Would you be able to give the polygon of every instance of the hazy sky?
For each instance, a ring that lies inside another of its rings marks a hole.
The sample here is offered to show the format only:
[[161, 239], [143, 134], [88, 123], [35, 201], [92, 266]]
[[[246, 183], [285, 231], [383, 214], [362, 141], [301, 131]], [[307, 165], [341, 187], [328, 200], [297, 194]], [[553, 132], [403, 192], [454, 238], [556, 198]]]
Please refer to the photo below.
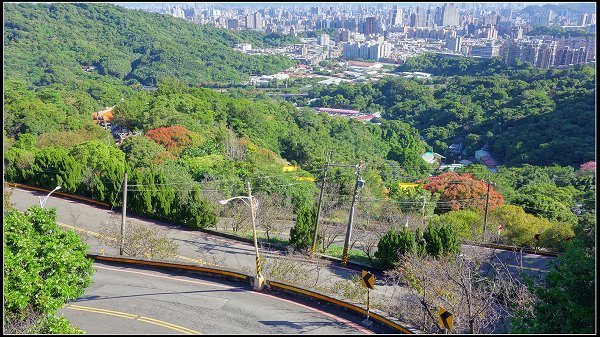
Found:
[[[417, 1], [413, 2], [351, 2], [347, 3], [341, 2], [268, 2], [252, 1], [250, 2], [181, 2], [113, 2], [112, 4], [120, 5], [128, 7], [144, 7], [149, 6], [172, 5], [187, 6], [197, 4], [220, 4], [232, 6], [262, 6], [266, 7], [277, 6], [285, 6], [290, 5], [295, 6], [303, 4], [308, 5], [339, 4], [337, 5], [345, 4], [354, 5], [365, 4], [369, 5], [384, 4], [398, 4], [408, 6], [414, 4], [421, 4], [425, 3], [435, 5], [443, 5], [444, 2], [421, 2]], [[561, 4], [565, 2], [514, 2], [510, 1], [504, 2], [465, 2], [471, 4], [496, 4], [501, 5], [510, 3], [528, 6], [528, 5]], [[460, 4], [464, 2], [453, 2], [451, 3]]]

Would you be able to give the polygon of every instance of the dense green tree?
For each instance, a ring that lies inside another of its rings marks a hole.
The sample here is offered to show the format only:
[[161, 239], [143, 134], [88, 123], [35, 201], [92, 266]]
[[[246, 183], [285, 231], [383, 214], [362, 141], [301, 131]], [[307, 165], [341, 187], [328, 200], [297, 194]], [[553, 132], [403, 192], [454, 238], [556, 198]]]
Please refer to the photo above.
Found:
[[120, 149], [115, 146], [108, 145], [101, 141], [90, 141], [72, 147], [69, 151], [70, 156], [76, 161], [82, 165], [83, 171], [82, 175], [84, 183], [80, 185], [80, 190], [83, 195], [88, 195], [97, 200], [109, 202], [115, 204], [121, 192], [121, 186], [126, 166], [125, 155]]
[[542, 36], [565, 37], [590, 36], [594, 36], [596, 33], [589, 32], [583, 29], [579, 28], [568, 27], [563, 27], [556, 25], [550, 26], [537, 26], [533, 28], [533, 29], [526, 33], [527, 36]]
[[191, 196], [186, 203], [180, 203], [178, 207], [184, 208], [185, 206], [184, 213], [183, 224], [188, 227], [194, 229], [200, 229], [214, 227], [218, 222], [215, 205], [211, 203], [200, 195], [200, 190], [196, 188], [192, 192]]
[[576, 217], [571, 210], [574, 205], [574, 201], [575, 195], [579, 193], [573, 186], [565, 187], [557, 187], [553, 184], [548, 183], [546, 184], [529, 184], [519, 189], [517, 195], [512, 198], [514, 203], [521, 206], [531, 213], [537, 215], [553, 220], [567, 222], [573, 224], [577, 222]]
[[[21, 79], [40, 86], [58, 83], [67, 83], [94, 77], [107, 78], [123, 82], [134, 80], [145, 85], [154, 85], [163, 78], [174, 76], [182, 79], [187, 83], [200, 85], [204, 83], [238, 83], [246, 80], [250, 74], [271, 74], [292, 66], [295, 62], [284, 56], [251, 56], [232, 50], [236, 43], [247, 41], [258, 46], [279, 46], [296, 42], [297, 38], [278, 33], [238, 32], [195, 24], [160, 14], [133, 10], [109, 4], [60, 4], [11, 4], [5, 7], [5, 62], [9, 71], [4, 75], [12, 79]], [[105, 102], [111, 98], [113, 104], [120, 99], [105, 86], [93, 86], [89, 90], [92, 97]], [[86, 72], [81, 66], [95, 65], [97, 69]], [[32, 40], [41, 41], [34, 50], [29, 46]]]
[[426, 245], [426, 250], [427, 254], [434, 257], [438, 257], [455, 253], [460, 249], [460, 245], [458, 242], [458, 238], [455, 230], [451, 225], [444, 223], [440, 225], [433, 222], [429, 222], [423, 234]]
[[[308, 92], [314, 106], [326, 106], [331, 98], [338, 97], [339, 103], [350, 104], [350, 108], [369, 110], [376, 104], [383, 108], [383, 116], [387, 119], [401, 120], [423, 131], [425, 139], [434, 146], [434, 151], [443, 152], [449, 143], [461, 138], [468, 140], [467, 150], [474, 151], [485, 145], [491, 146], [494, 157], [510, 165], [525, 163], [540, 165], [553, 164], [576, 165], [594, 158], [593, 151], [594, 130], [588, 122], [594, 116], [593, 95], [595, 69], [588, 65], [578, 65], [564, 70], [554, 69], [550, 71], [533, 67], [527, 63], [503, 64], [497, 59], [477, 59], [461, 57], [443, 57], [431, 54], [425, 54], [408, 60], [398, 71], [426, 71], [442, 77], [436, 79], [444, 84], [432, 90], [416, 81], [403, 78], [384, 79], [375, 83], [356, 84], [351, 90], [348, 85], [316, 87]], [[360, 96], [361, 100], [351, 100], [356, 96]], [[539, 133], [540, 128], [549, 132]], [[572, 135], [576, 135], [580, 138], [576, 141]], [[556, 158], [556, 152], [564, 154]]]
[[38, 186], [52, 190], [57, 186], [61, 186], [63, 191], [72, 193], [77, 190], [81, 180], [82, 172], [82, 165], [69, 156], [67, 151], [61, 148], [46, 148], [35, 150], [33, 161], [26, 164], [28, 167], [21, 172], [22, 180], [24, 183]]
[[157, 162], [159, 155], [166, 151], [165, 147], [146, 137], [140, 136], [133, 136], [126, 139], [122, 142], [121, 149], [125, 154], [127, 162], [134, 167], [147, 167]]
[[93, 272], [92, 261], [86, 257], [87, 245], [72, 231], [65, 231], [56, 224], [56, 209], [43, 209], [38, 206], [33, 206], [25, 213], [13, 209], [4, 214], [4, 231], [3, 254], [4, 259], [3, 298], [4, 328], [18, 325], [18, 321], [26, 321], [28, 316], [37, 316], [37, 322], [26, 331], [12, 331], [12, 333], [78, 333], [78, 329], [71, 327], [65, 319], [54, 316], [55, 312], [64, 305], [66, 301], [78, 298], [90, 284]]
[[[443, 214], [431, 221], [440, 224], [447, 224], [454, 228], [458, 238], [466, 240], [476, 241], [480, 241], [483, 233], [483, 215], [481, 211], [466, 209], [468, 210], [452, 211]], [[491, 231], [492, 227], [487, 229]]]
[[393, 182], [389, 188], [389, 196], [398, 202], [399, 207], [403, 212], [410, 213], [417, 213], [428, 216], [433, 215], [439, 196], [434, 194], [427, 190], [422, 188], [402, 188], [397, 180], [392, 180]]
[[381, 125], [382, 135], [382, 139], [390, 144], [390, 150], [386, 158], [399, 162], [406, 170], [409, 175], [421, 177], [431, 172], [431, 167], [420, 157], [425, 151], [425, 143], [420, 140], [418, 131], [407, 124], [399, 121], [386, 121]]
[[109, 130], [106, 130], [97, 125], [89, 124], [79, 129], [70, 131], [47, 132], [42, 134], [37, 137], [36, 146], [41, 148], [48, 147], [59, 147], [68, 148], [85, 142], [99, 140], [106, 144], [115, 144], [114, 140]]
[[415, 234], [405, 228], [399, 231], [397, 231], [392, 228], [385, 234], [381, 238], [378, 243], [378, 247], [375, 256], [384, 268], [386, 269], [394, 267], [399, 260], [401, 255], [412, 254], [416, 253], [418, 249], [416, 240], [415, 239]]
[[296, 248], [302, 250], [308, 249], [311, 246], [315, 223], [316, 213], [316, 209], [313, 207], [300, 206], [295, 211], [295, 216], [296, 218], [294, 226], [290, 230], [290, 238], [289, 243]]
[[553, 261], [551, 268], [544, 281], [539, 284], [529, 283], [529, 287], [536, 298], [528, 309], [516, 312], [511, 327], [511, 333], [535, 333], [587, 334], [595, 332], [595, 267], [596, 263], [594, 250], [581, 245], [577, 241], [572, 243], [565, 253]]

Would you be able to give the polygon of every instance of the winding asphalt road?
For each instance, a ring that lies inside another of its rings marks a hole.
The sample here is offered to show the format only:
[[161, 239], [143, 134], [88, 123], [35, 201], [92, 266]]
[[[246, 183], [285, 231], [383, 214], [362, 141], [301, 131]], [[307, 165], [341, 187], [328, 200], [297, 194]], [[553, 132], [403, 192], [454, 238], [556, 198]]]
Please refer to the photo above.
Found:
[[317, 308], [266, 293], [255, 292], [249, 287], [219, 279], [212, 280], [208, 277], [177, 271], [167, 271], [154, 268], [140, 268], [115, 264], [95, 262], [92, 286], [85, 289], [85, 295], [76, 300], [67, 303], [58, 313], [89, 334], [286, 334], [371, 334], [372, 332], [344, 317], [346, 313], [327, 308], [327, 312]]
[[[189, 262], [211, 266], [218, 266], [249, 274], [255, 271], [255, 255], [253, 245], [197, 231], [192, 231], [176, 226], [152, 220], [148, 221], [138, 217], [128, 215], [128, 218], [147, 225], [161, 228], [167, 236], [174, 240], [179, 246], [179, 254], [176, 259], [181, 262]], [[102, 251], [108, 255], [118, 255], [118, 249], [107, 245], [99, 240], [100, 235], [106, 237], [105, 228], [112, 226], [113, 231], [120, 227], [121, 217], [120, 212], [67, 199], [58, 198], [53, 195], [46, 202], [46, 208], [55, 207], [57, 210], [57, 220], [61, 226], [76, 230], [88, 244], [90, 253], [98, 254]], [[508, 264], [511, 271], [517, 273], [520, 264], [525, 272], [539, 276], [546, 272], [552, 257], [518, 253], [472, 246], [464, 246], [465, 256], [486, 255], [503, 261]], [[307, 273], [305, 279], [316, 279], [314, 285], [304, 287], [310, 290], [317, 290], [316, 286], [330, 286], [340, 281], [349, 279], [354, 275], [360, 275], [360, 271], [342, 267], [332, 263], [317, 267], [314, 261], [295, 261], [303, 265]], [[31, 206], [39, 203], [39, 196], [44, 197], [46, 193], [18, 189], [14, 189], [10, 200], [16, 209], [23, 211]], [[386, 298], [399, 289], [385, 285], [382, 277], [378, 276], [371, 297], [372, 304], [375, 298]], [[274, 265], [280, 257], [276, 252], [261, 251], [262, 256], [266, 257], [265, 270], [268, 264]], [[143, 315], [159, 320], [164, 320], [164, 315], [151, 316], [152, 312], [148, 313], [131, 312], [120, 310], [118, 305], [104, 310], [122, 311], [134, 315]], [[170, 323], [204, 333], [202, 326], [182, 324], [181, 320], [175, 319]], [[186, 316], [202, 315], [191, 307]], [[108, 296], [99, 294], [86, 294], [86, 296]], [[250, 307], [254, 300], [247, 299]], [[133, 288], [121, 287], [125, 291]], [[217, 333], [229, 333], [225, 330]], [[258, 331], [248, 333], [261, 333]], [[151, 297], [144, 298], [148, 301]]]

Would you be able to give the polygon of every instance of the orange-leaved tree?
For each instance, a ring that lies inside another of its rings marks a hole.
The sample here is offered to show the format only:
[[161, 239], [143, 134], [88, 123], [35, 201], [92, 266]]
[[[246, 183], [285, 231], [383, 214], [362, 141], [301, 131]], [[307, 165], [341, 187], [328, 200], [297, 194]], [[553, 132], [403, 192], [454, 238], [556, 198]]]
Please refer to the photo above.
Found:
[[[488, 186], [486, 181], [475, 179], [474, 175], [470, 174], [458, 174], [454, 172], [447, 172], [436, 176], [427, 178], [423, 187], [433, 193], [438, 193], [440, 196], [439, 203], [436, 208], [439, 212], [443, 212], [451, 210], [470, 209], [484, 209], [486, 204], [487, 190]], [[493, 185], [490, 185], [489, 208], [494, 209], [503, 203], [503, 196], [494, 189]]]
[[197, 133], [187, 129], [186, 127], [178, 125], [167, 127], [160, 127], [146, 132], [146, 137], [147, 137], [162, 145], [170, 152], [175, 155], [177, 155], [184, 149], [188, 147], [197, 146], [201, 145], [204, 141], [202, 137]]

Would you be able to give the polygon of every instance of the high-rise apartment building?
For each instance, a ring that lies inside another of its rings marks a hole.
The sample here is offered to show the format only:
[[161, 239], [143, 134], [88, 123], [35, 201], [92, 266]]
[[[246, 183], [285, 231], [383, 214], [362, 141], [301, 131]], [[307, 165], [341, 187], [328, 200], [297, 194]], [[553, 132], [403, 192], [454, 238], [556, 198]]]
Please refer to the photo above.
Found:
[[410, 15], [410, 24], [409, 22], [410, 27], [423, 27], [424, 25], [424, 14], [421, 10], [419, 6], [417, 6], [415, 11]]
[[430, 8], [429, 8], [425, 11], [423, 19], [424, 21], [423, 23], [425, 27], [435, 27], [435, 10], [433, 10]]
[[499, 51], [501, 57], [504, 62], [508, 64], [513, 64], [521, 58], [521, 48], [520, 43], [513, 40], [509, 40], [504, 42]]
[[330, 36], [327, 34], [320, 34], [317, 39], [317, 43], [321, 46], [328, 46], [330, 43]]
[[264, 28], [264, 20], [262, 15], [260, 12], [256, 12], [255, 11], [253, 20], [254, 22], [254, 28], [256, 29], [260, 29]]
[[390, 18], [391, 18], [390, 22], [391, 26], [401, 26], [403, 23], [403, 9], [396, 5], [397, 6], [394, 6], [390, 13]]
[[239, 21], [237, 19], [233, 18], [234, 19], [228, 19], [227, 22], [227, 29], [235, 30], [239, 29]]
[[541, 68], [549, 68], [554, 65], [555, 61], [556, 51], [556, 47], [557, 45], [555, 41], [545, 41], [540, 47], [538, 53], [538, 57], [537, 61], [535, 65]]
[[564, 46], [563, 48], [558, 51], [557, 50], [556, 60], [555, 64], [558, 66], [564, 65], [575, 64], [574, 56], [575, 56], [573, 49], [572, 49], [568, 46]]
[[183, 8], [179, 6], [174, 6], [171, 11], [171, 15], [178, 18], [184, 18], [185, 16]]
[[[500, 51], [500, 55], [503, 61], [509, 64], [514, 64], [516, 60], [521, 60], [529, 63], [537, 67], [544, 68], [549, 68], [556, 65], [569, 64], [563, 62], [573, 62], [573, 54], [557, 52], [558, 43], [554, 40], [529, 40], [525, 41], [513, 40], [509, 40], [503, 44]], [[566, 46], [567, 50], [570, 48]]]
[[526, 43], [522, 44], [521, 49], [521, 54], [520, 59], [523, 61], [528, 62], [533, 65], [537, 64], [538, 54], [541, 45], [541, 41], [529, 41]]
[[588, 23], [589, 18], [589, 14], [587, 13], [582, 13], [579, 21], [579, 25], [582, 26], [586, 26]]
[[348, 42], [349, 40], [349, 31], [346, 29], [337, 29], [334, 34], [334, 40], [336, 43], [343, 42]]
[[375, 17], [367, 17], [364, 22], [364, 25], [363, 32], [366, 36], [371, 35], [377, 33], [377, 21]]
[[358, 42], [356, 43], [345, 43], [343, 47], [343, 57], [347, 59], [354, 59], [358, 58], [365, 59], [378, 60], [382, 58], [386, 58], [390, 56], [392, 48], [391, 44], [386, 42], [380, 43], [376, 43], [372, 42], [362, 43]]
[[251, 29], [255, 28], [254, 25], [254, 15], [250, 14], [246, 14], [244, 18], [245, 18], [245, 28], [247, 29]]
[[592, 59], [595, 59], [596, 41], [595, 37], [567, 37], [558, 39], [557, 44], [557, 49], [561, 50], [567, 45], [571, 50], [575, 49], [580, 50], [578, 49], [582, 47], [587, 51], [586, 58], [583, 62], [586, 62]]
[[446, 40], [445, 48], [446, 48], [454, 52], [460, 52], [463, 38], [459, 36], [457, 36], [457, 37], [449, 39]]
[[470, 56], [475, 57], [487, 58], [491, 58], [499, 55], [499, 46], [494, 44], [495, 43], [488, 43], [484, 45], [472, 45], [471, 47]]
[[523, 28], [521, 27], [511, 27], [509, 35], [511, 39], [522, 39], [523, 37]]
[[441, 25], [444, 26], [459, 26], [460, 20], [458, 9], [451, 4], [445, 3], [442, 8], [441, 18], [442, 16]]

